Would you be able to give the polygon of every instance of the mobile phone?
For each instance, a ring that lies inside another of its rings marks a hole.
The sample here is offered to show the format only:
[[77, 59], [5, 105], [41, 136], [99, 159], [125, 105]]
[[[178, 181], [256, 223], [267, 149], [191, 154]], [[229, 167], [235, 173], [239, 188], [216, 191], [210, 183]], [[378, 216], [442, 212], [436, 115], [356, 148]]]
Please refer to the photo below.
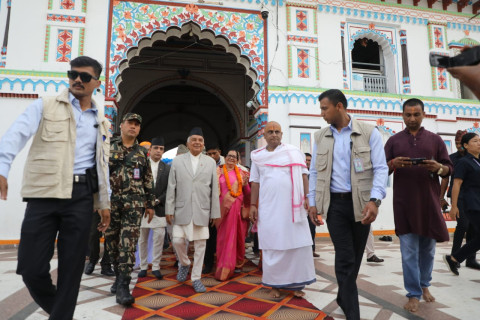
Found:
[[412, 158], [408, 159], [412, 162], [412, 165], [417, 165], [423, 163], [424, 160], [426, 160], [426, 158]]
[[475, 65], [480, 63], [480, 46], [476, 46], [461, 53], [453, 57], [449, 57], [444, 55], [433, 53], [431, 52], [429, 57], [430, 61], [430, 65], [433, 67], [445, 68], [461, 66], [468, 66]]

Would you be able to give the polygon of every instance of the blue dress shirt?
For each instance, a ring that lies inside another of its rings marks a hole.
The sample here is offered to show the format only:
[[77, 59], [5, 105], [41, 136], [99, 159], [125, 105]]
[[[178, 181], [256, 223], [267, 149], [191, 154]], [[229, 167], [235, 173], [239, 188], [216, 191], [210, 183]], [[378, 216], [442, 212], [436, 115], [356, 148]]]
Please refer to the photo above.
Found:
[[[351, 192], [351, 147], [352, 121], [351, 119], [347, 127], [342, 128], [340, 132], [334, 127], [330, 126], [334, 139], [333, 159], [332, 168], [330, 191], [336, 193], [340, 193]], [[369, 142], [371, 150], [371, 160], [374, 174], [373, 185], [371, 192], [371, 198], [383, 199], [386, 195], [386, 185], [388, 177], [388, 167], [386, 161], [382, 139], [379, 131], [375, 128], [372, 132]], [[308, 197], [310, 206], [315, 206], [315, 201], [317, 172], [315, 168], [316, 156], [316, 144], [314, 144], [312, 154], [309, 182], [309, 193]]]
[[[17, 154], [21, 151], [27, 142], [37, 131], [42, 117], [43, 109], [43, 99], [38, 99], [28, 106], [24, 112], [19, 116], [0, 141], [0, 174], [8, 179], [8, 174], [12, 163]], [[84, 111], [81, 110], [79, 101], [69, 92], [69, 100], [71, 104], [76, 123], [76, 139], [74, 161], [74, 174], [85, 174], [86, 169], [91, 168], [95, 165], [96, 145], [98, 128], [96, 127], [97, 123], [97, 108], [92, 100], [92, 107]]]

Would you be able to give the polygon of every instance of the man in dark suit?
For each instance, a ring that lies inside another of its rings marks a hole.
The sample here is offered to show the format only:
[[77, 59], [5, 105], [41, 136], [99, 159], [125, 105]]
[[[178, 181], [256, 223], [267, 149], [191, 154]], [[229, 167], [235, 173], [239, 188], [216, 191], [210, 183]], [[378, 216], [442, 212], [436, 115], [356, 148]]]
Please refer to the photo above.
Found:
[[141, 263], [140, 264], [141, 270], [137, 277], [146, 277], [148, 266], [147, 256], [148, 240], [150, 229], [153, 233], [153, 246], [152, 273], [157, 279], [162, 279], [163, 277], [160, 271], [160, 262], [162, 254], [166, 223], [165, 214], [165, 203], [170, 166], [161, 161], [162, 156], [165, 150], [163, 137], [153, 138], [150, 150], [150, 161], [154, 183], [155, 205], [155, 216], [149, 224], [147, 218], [143, 218], [140, 227], [140, 237], [138, 243]]

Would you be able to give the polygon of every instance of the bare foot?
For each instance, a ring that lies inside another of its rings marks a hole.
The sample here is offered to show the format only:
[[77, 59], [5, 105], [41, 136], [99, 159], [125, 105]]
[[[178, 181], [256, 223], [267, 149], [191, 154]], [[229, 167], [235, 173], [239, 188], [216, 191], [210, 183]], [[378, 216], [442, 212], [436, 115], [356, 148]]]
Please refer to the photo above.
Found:
[[430, 293], [428, 288], [422, 288], [423, 292], [423, 297], [426, 302], [434, 302], [435, 300], [435, 298], [430, 294], [432, 293]]
[[411, 312], [416, 312], [418, 310], [419, 304], [419, 300], [415, 298], [412, 297], [411, 299], [410, 297], [407, 303], [403, 308]]
[[281, 295], [280, 291], [278, 289], [274, 288], [273, 287], [270, 293], [273, 298], [279, 298]]
[[299, 290], [295, 291], [294, 290], [293, 295], [296, 297], [301, 298], [305, 296], [305, 293], [303, 291]]

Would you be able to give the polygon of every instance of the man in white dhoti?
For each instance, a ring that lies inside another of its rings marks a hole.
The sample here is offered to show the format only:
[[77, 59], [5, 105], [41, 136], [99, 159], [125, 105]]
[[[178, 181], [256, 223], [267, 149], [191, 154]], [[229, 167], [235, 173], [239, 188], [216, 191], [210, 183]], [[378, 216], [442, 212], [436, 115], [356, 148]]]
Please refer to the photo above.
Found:
[[152, 238], [153, 242], [152, 274], [158, 279], [162, 279], [163, 277], [160, 271], [160, 264], [165, 236], [166, 219], [165, 216], [165, 205], [166, 195], [170, 166], [161, 161], [165, 149], [164, 137], [156, 137], [152, 139], [150, 150], [150, 155], [149, 159], [152, 171], [154, 182], [155, 206], [155, 214], [151, 222], [148, 224], [148, 218], [143, 218], [141, 222], [139, 242], [138, 243], [141, 263], [140, 264], [141, 271], [139, 272], [138, 277], [147, 277], [148, 262], [147, 259], [148, 238], [151, 229], [153, 236]]
[[166, 205], [166, 222], [173, 225], [173, 238], [172, 242], [177, 254], [179, 262], [179, 270], [176, 279], [181, 282], [186, 281], [191, 262], [187, 255], [187, 250], [184, 240], [193, 241], [195, 249], [193, 266], [191, 275], [192, 285], [196, 292], [205, 292], [206, 290], [200, 279], [206, 246], [206, 241], [209, 237], [208, 225], [220, 217], [220, 210], [218, 180], [215, 161], [210, 157], [203, 154], [204, 142], [202, 129], [197, 127], [192, 129], [187, 141], [189, 152], [176, 157], [172, 163], [168, 183]]
[[304, 154], [295, 146], [281, 143], [282, 133], [280, 125], [275, 122], [268, 122], [264, 130], [264, 136], [267, 143], [266, 147], [252, 151], [251, 156], [252, 163], [250, 179], [251, 185], [251, 198], [250, 219], [258, 225], [259, 246], [263, 253], [263, 272], [262, 283], [267, 286], [272, 287], [272, 297], [280, 297], [280, 289], [295, 291], [294, 295], [298, 297], [304, 296], [303, 288], [308, 284], [315, 282], [315, 272], [312, 249], [312, 240], [309, 229], [306, 210], [308, 206], [306, 199], [308, 191], [308, 171], [306, 167]]

